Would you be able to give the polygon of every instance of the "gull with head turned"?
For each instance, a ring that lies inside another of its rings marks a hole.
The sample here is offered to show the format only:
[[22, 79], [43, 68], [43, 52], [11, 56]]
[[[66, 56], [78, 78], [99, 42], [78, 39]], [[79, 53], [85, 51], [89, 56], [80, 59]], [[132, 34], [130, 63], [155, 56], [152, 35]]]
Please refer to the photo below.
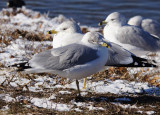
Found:
[[84, 35], [82, 39], [79, 43], [75, 43], [57, 48], [55, 48], [36, 54], [33, 57], [28, 63], [28, 70], [25, 66], [25, 72], [28, 73], [45, 73], [58, 74], [59, 76], [76, 80], [77, 87], [79, 95], [81, 97], [79, 87], [78, 80], [91, 75], [100, 71], [103, 69], [108, 59], [108, 44], [103, 40], [103, 36], [98, 33], [94, 32], [89, 32]]

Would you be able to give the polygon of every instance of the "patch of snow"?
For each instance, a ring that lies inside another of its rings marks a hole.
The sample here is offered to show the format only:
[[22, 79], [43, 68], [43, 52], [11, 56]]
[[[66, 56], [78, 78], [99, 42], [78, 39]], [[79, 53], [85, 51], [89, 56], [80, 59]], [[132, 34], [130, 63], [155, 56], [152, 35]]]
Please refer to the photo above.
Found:
[[1, 99], [7, 102], [11, 102], [15, 101], [15, 98], [13, 98], [8, 94], [0, 94], [0, 99]]
[[[4, 51], [4, 52], [0, 54], [1, 58], [0, 59], [1, 63], [5, 64], [7, 66], [12, 65], [19, 62], [27, 61], [28, 59], [29, 58], [33, 56], [34, 53], [35, 55], [34, 49], [43, 50], [45, 50], [46, 47], [51, 45], [52, 43], [53, 42], [45, 41], [41, 42], [31, 41], [19, 39], [14, 40], [16, 41], [11, 41], [11, 44], [7, 46], [7, 47], [3, 49]], [[14, 56], [14, 58], [11, 58], [11, 56]]]
[[31, 98], [31, 103], [36, 106], [49, 109], [54, 109], [60, 111], [69, 111], [72, 107], [72, 105], [67, 104], [69, 105], [65, 104], [55, 103], [45, 98], [40, 98], [42, 99], [38, 98], [33, 98], [32, 100]]
[[88, 111], [97, 110], [106, 110], [104, 108], [100, 107], [93, 107], [93, 105], [88, 106], [90, 107], [86, 107], [90, 110]]
[[82, 112], [83, 111], [78, 108], [74, 108], [76, 109], [72, 109], [78, 112]]
[[142, 114], [144, 112], [139, 110], [137, 112]]
[[14, 77], [12, 81], [14, 82], [10, 82], [10, 84], [11, 86], [16, 87], [20, 85], [24, 85], [30, 82], [30, 80], [26, 79], [26, 78]]
[[4, 106], [0, 109], [3, 111], [9, 110], [9, 109], [8, 105]]
[[147, 111], [146, 113], [147, 115], [151, 115], [155, 113], [154, 111]]
[[[87, 91], [99, 93], [105, 93], [122, 94], [132, 94], [143, 93], [147, 94], [152, 95], [160, 96], [160, 88], [153, 86], [149, 86], [147, 82], [141, 83], [143, 82], [131, 82], [124, 80], [117, 80], [113, 81], [106, 79], [105, 83], [104, 81], [94, 82], [87, 81], [88, 86], [86, 90], [85, 91]], [[78, 90], [77, 89], [75, 82], [71, 82], [73, 83], [67, 84], [66, 83], [65, 87], [60, 85], [60, 86], [58, 84], [59, 87], [66, 88], [64, 87], [71, 88]], [[83, 86], [83, 80], [79, 80], [79, 82], [80, 90]], [[83, 89], [81, 90], [84, 91]]]
[[56, 95], [54, 94], [53, 94], [48, 98], [49, 100], [56, 99]]
[[28, 87], [29, 91], [34, 92], [43, 92], [43, 89], [42, 88], [38, 88], [33, 86], [29, 86], [31, 87]]
[[[6, 79], [6, 77], [4, 76], [0, 76], [0, 84], [2, 84]], [[0, 72], [1, 72], [1, 71], [0, 70]]]
[[25, 107], [30, 108], [31, 108], [31, 105], [24, 105]]
[[29, 98], [22, 95], [20, 95], [16, 97], [16, 101], [19, 100], [17, 101], [25, 100], [29, 100]]
[[44, 86], [46, 88], [55, 88], [54, 85], [55, 83], [56, 85], [56, 80], [52, 78], [51, 78], [48, 76], [37, 76], [35, 80], [34, 78], [35, 83], [34, 86], [38, 88], [40, 88], [40, 86]]
[[71, 92], [67, 91], [59, 91], [60, 94], [71, 94]]
[[160, 94], [160, 88], [158, 88], [154, 86], [149, 86], [148, 83], [132, 82], [131, 82], [124, 80], [117, 80], [113, 81], [107, 80], [109, 82], [106, 84], [103, 83], [105, 82], [98, 82], [88, 83], [91, 85], [88, 85], [96, 90], [93, 90], [94, 92], [99, 93], [108, 93], [108, 92], [116, 94], [128, 94], [133, 93], [131, 94], [142, 93], [146, 93], [150, 95], [155, 95], [159, 96]]
[[85, 107], [87, 104], [83, 102], [72, 102], [73, 104], [79, 107]]
[[84, 96], [88, 94], [88, 92], [81, 92], [81, 95]]
[[57, 84], [54, 88], [67, 88], [65, 86]]
[[140, 107], [135, 106], [137, 105], [126, 104], [116, 103], [112, 103], [126, 109], [127, 108], [142, 108]]
[[40, 14], [39, 12], [33, 11], [24, 7], [25, 8], [19, 9], [23, 13], [17, 13], [16, 15], [8, 16], [3, 14], [2, 12], [5, 11], [9, 12], [13, 12], [12, 10], [8, 9], [2, 9], [2, 11], [0, 13], [0, 17], [1, 19], [5, 19], [9, 20], [9, 22], [1, 25], [2, 27], [11, 28], [11, 30], [16, 29], [24, 30], [30, 32], [40, 32], [45, 33], [50, 30], [53, 29], [54, 29], [60, 24], [65, 21], [72, 20], [70, 19], [69, 19], [62, 15], [56, 16], [58, 17], [50, 18], [49, 19], [48, 14]]
[[94, 108], [93, 103], [89, 102], [91, 103], [78, 102], [73, 102], [71, 103], [79, 107], [84, 107], [89, 109], [89, 111], [94, 110], [104, 110], [104, 108], [100, 107], [95, 107]]

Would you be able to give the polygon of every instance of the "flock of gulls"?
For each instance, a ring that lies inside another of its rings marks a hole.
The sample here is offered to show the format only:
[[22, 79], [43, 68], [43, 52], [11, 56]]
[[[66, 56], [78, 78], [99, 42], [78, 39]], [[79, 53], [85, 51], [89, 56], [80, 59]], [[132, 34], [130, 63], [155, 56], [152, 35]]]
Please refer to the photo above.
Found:
[[[155, 53], [160, 51], [160, 25], [157, 21], [150, 19], [145, 19], [140, 16], [136, 16], [132, 18], [127, 22], [126, 18], [118, 12], [114, 12], [109, 14], [105, 20], [99, 23], [99, 25], [104, 25], [103, 35], [97, 32], [88, 32], [85, 34], [83, 34], [80, 27], [76, 22], [72, 21], [66, 21], [62, 23], [54, 30], [50, 30], [47, 34], [51, 34], [53, 37], [53, 48], [34, 55], [31, 60], [23, 64], [19, 64], [20, 70], [26, 73], [46, 73], [57, 74], [62, 77], [73, 79], [75, 78], [78, 91], [78, 97], [81, 97], [80, 91], [79, 84], [78, 80], [86, 77], [101, 71], [105, 70], [107, 66], [120, 67], [157, 67], [156, 63], [151, 60], [147, 60], [138, 56], [146, 55], [150, 52], [155, 52]], [[85, 78], [84, 88], [85, 88], [86, 80]]]

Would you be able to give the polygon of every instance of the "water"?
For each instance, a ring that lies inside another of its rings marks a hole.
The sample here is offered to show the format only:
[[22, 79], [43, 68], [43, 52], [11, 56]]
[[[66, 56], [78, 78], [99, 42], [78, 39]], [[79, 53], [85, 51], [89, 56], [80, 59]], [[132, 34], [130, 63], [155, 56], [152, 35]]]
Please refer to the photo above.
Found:
[[[50, 12], [49, 16], [52, 17], [59, 16], [57, 15], [62, 14], [65, 16], [69, 18], [72, 18], [83, 25], [93, 26], [97, 26], [97, 25], [100, 21], [104, 20], [109, 13], [116, 11], [118, 11], [124, 14], [127, 18], [131, 17], [135, 15], [141, 15], [145, 17], [149, 17], [157, 20], [160, 21], [160, 1], [156, 0], [26, 0], [26, 7], [30, 9], [32, 9], [36, 11], [40, 11], [42, 13]], [[0, 0], [0, 9], [6, 7], [6, 1], [8, 0]]]

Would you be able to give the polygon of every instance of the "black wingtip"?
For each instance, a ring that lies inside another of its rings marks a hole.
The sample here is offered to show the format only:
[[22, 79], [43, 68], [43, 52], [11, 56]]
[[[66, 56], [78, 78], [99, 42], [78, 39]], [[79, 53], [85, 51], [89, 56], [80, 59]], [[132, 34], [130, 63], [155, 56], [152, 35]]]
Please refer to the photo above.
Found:
[[137, 63], [138, 63], [139, 66], [144, 67], [158, 67], [155, 62], [155, 61], [144, 59], [146, 58], [141, 58], [136, 56], [132, 56], [133, 60], [134, 60], [134, 64]]
[[[144, 59], [146, 58], [141, 58], [134, 55], [132, 55], [133, 62], [128, 64], [125, 64], [113, 65], [115, 67], [152, 67], [157, 68], [158, 67], [155, 62], [155, 61]], [[110, 66], [112, 66], [111, 64]]]
[[[141, 58], [134, 55], [132, 55], [133, 62], [127, 65], [127, 67], [155, 67], [155, 68], [158, 67], [153, 61], [150, 61], [144, 58]], [[124, 67], [126, 67], [126, 65], [124, 65]], [[122, 66], [123, 66], [123, 65]]]
[[31, 68], [28, 63], [29, 62], [24, 62], [22, 63], [18, 63], [8, 66], [11, 67], [17, 67], [17, 70], [15, 71], [25, 71], [23, 70]]

